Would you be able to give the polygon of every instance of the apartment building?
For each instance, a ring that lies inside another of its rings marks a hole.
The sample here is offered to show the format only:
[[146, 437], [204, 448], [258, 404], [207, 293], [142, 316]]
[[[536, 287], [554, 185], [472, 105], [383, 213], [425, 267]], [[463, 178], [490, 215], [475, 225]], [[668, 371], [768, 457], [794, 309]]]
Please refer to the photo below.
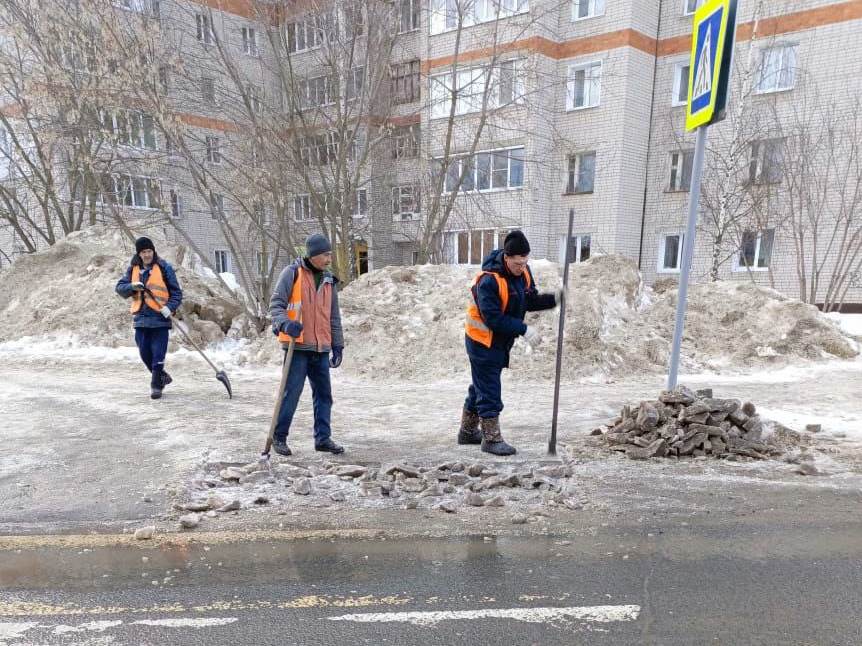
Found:
[[[349, 199], [354, 203], [352, 232], [361, 269], [416, 262], [429, 217], [434, 219], [435, 261], [476, 264], [511, 228], [525, 229], [537, 257], [560, 259], [565, 249], [568, 211], [575, 211], [575, 232], [568, 244], [575, 262], [603, 253], [620, 253], [637, 261], [647, 282], [679, 274], [694, 139], [683, 128], [692, 15], [700, 0], [392, 0], [394, 43], [384, 54], [390, 67], [387, 110], [388, 144], [377, 148]], [[711, 128], [707, 171], [696, 246], [693, 279], [752, 280], [799, 297], [800, 257], [820, 265], [822, 282], [847, 265], [847, 256], [827, 241], [836, 224], [827, 217], [815, 246], [801, 246], [793, 230], [794, 198], [788, 188], [786, 159], [800, 151], [782, 147], [789, 131], [825, 105], [845, 115], [852, 112], [861, 92], [857, 65], [862, 58], [862, 0], [740, 0], [729, 119]], [[200, 61], [199, 86], [170, 87], [170, 96], [209, 164], [218, 165], [223, 151], [248, 144], [228, 113], [238, 99], [222, 67], [208, 68], [206, 52], [213, 47], [212, 28], [237, 52], [237, 69], [257, 86], [262, 102], [283, 107], [285, 89], [272, 72], [279, 57], [289, 60], [293, 74], [303, 79], [301, 92], [313, 105], [329, 105], [328, 71], [317, 53], [334, 20], [342, 31], [369, 18], [344, 2], [257, 3], [243, 0], [164, 0], [156, 5], [172, 26], [169, 43], [189, 62]], [[167, 162], [161, 172], [162, 198], [205, 253], [223, 270], [235, 269], [212, 210], [240, 208], [216, 193], [210, 200], [187, 188], [194, 183]], [[283, 209], [260, 203], [267, 219], [289, 218], [297, 234], [316, 228], [314, 191], [291, 179]], [[848, 276], [844, 303], [862, 305], [862, 276]], [[848, 205], [827, 186], [826, 211], [847, 215]], [[130, 12], [152, 7], [152, 0], [119, 0], [113, 3]], [[330, 148], [323, 132], [309, 154], [319, 162]], [[282, 30], [287, 51], [273, 52], [272, 30]], [[262, 23], [260, 4], [275, 7]], [[441, 219], [440, 196], [452, 213]], [[859, 205], [849, 207], [859, 229]], [[254, 182], [247, 200], [254, 202]]]

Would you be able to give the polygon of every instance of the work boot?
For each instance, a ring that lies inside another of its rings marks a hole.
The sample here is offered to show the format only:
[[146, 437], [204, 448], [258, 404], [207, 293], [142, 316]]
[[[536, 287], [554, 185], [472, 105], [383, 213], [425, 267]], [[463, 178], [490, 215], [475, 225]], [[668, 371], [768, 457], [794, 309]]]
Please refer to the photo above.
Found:
[[461, 424], [458, 434], [458, 445], [474, 445], [481, 444], [482, 440], [482, 434], [480, 430], [480, 419], [478, 414], [464, 409], [462, 412]]
[[319, 452], [328, 452], [336, 455], [344, 453], [344, 448], [331, 440], [332, 439], [327, 438], [327, 439], [315, 445], [315, 450]]
[[165, 371], [162, 371], [162, 377], [161, 381], [162, 389], [166, 386], [172, 383], [172, 379], [170, 375]]
[[286, 438], [285, 440], [274, 439], [272, 445], [272, 449], [278, 454], [284, 456], [291, 456], [292, 452], [286, 442]]
[[516, 449], [504, 441], [501, 434], [499, 422], [499, 417], [481, 418], [481, 424], [482, 438], [481, 451], [500, 456], [507, 456], [516, 454]]
[[152, 372], [151, 381], [151, 399], [160, 399], [162, 395], [163, 381], [163, 372], [158, 368], [154, 368]]

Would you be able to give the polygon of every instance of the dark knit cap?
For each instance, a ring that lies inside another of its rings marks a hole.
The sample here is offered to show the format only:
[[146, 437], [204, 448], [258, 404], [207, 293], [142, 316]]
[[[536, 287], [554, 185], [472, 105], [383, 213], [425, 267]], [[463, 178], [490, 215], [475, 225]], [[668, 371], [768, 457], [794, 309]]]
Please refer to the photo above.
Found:
[[155, 252], [155, 248], [152, 240], [146, 237], [139, 237], [135, 243], [135, 248], [137, 253], [140, 253], [141, 251], [149, 249]]
[[523, 232], [519, 230], [511, 231], [505, 238], [504, 243], [504, 251], [506, 255], [511, 256], [519, 255], [521, 256], [525, 256], [529, 254], [531, 249], [528, 241]]
[[332, 249], [330, 242], [323, 234], [312, 234], [307, 238], [305, 243], [306, 251], [306, 255], [310, 258], [323, 253], [330, 252]]

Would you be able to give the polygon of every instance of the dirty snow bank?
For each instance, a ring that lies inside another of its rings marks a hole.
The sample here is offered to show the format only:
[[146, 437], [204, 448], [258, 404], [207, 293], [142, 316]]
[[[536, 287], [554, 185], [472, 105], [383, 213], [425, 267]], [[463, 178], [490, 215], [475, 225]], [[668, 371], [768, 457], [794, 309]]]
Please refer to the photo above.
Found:
[[[133, 346], [129, 301], [120, 298], [114, 291], [115, 284], [127, 267], [134, 252], [134, 243], [120, 232], [94, 227], [72, 234], [43, 251], [19, 257], [12, 266], [0, 273], [0, 343], [32, 336], [41, 337], [67, 333], [83, 345], [113, 347]], [[222, 340], [234, 321], [240, 317], [241, 308], [236, 299], [214, 280], [207, 280], [182, 266], [177, 259], [178, 249], [150, 234], [160, 254], [174, 265], [185, 297], [179, 314], [192, 326], [192, 335], [196, 342], [217, 342]]]

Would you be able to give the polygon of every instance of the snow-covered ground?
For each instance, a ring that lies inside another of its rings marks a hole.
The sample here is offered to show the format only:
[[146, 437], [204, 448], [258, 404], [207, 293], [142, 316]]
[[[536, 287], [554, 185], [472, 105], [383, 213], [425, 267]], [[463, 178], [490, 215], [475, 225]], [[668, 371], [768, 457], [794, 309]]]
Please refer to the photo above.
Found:
[[[0, 344], [4, 373], [0, 388], [5, 426], [0, 471], [0, 498], [9, 501], [0, 512], [0, 526], [28, 529], [31, 523], [152, 518], [169, 508], [166, 489], [182, 490], [202, 464], [217, 462], [247, 463], [256, 460], [268, 428], [280, 371], [277, 366], [235, 365], [236, 347], [229, 342], [207, 351], [218, 364], [227, 366], [236, 396], [231, 401], [198, 354], [183, 350], [169, 355], [168, 368], [175, 380], [160, 402], [148, 399], [148, 376], [131, 348], [85, 348], [70, 338], [64, 341], [43, 339]], [[687, 374], [679, 381], [696, 388], [713, 387], [716, 396], [754, 401], [763, 415], [800, 431], [808, 424], [822, 424], [823, 431], [813, 436], [806, 457], [826, 474], [809, 480], [795, 473], [795, 465], [779, 461], [752, 463], [650, 461], [640, 464], [610, 453], [588, 432], [615, 415], [622, 405], [656, 397], [664, 385], [663, 375], [564, 383], [561, 389], [559, 436], [562, 456], [575, 461], [579, 494], [590, 499], [595, 509], [615, 510], [631, 505], [654, 509], [687, 504], [679, 499], [722, 482], [721, 486], [826, 487], [858, 492], [862, 482], [862, 358], [735, 374]], [[515, 458], [492, 462], [475, 447], [459, 447], [454, 441], [467, 382], [461, 375], [431, 382], [379, 382], [333, 370], [334, 412], [334, 437], [349, 449], [338, 463], [369, 465], [399, 461], [430, 465], [448, 461], [482, 461], [502, 470], [550, 464], [546, 449], [551, 424], [553, 383], [528, 379], [514, 367], [504, 375], [503, 433], [520, 451]], [[324, 458], [312, 450], [310, 393], [305, 389], [290, 441], [297, 464], [324, 464]], [[358, 507], [348, 499], [339, 509], [346, 519], [368, 513], [368, 500]], [[293, 496], [285, 509], [304, 509], [319, 503]], [[641, 486], [663, 490], [659, 497], [645, 495]], [[378, 500], [369, 508], [382, 508], [386, 500]]]

